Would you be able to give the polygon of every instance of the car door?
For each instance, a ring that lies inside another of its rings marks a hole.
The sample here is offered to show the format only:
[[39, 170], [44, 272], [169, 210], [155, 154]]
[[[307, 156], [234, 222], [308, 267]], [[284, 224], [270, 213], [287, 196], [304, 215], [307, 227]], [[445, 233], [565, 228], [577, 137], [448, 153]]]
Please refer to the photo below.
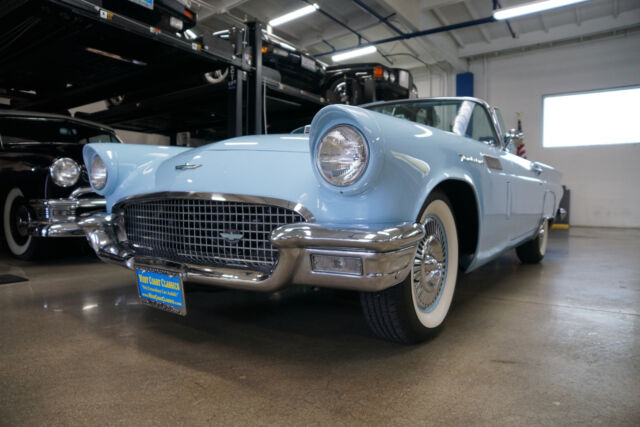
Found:
[[503, 157], [505, 153], [501, 147], [500, 140], [487, 109], [479, 103], [475, 103], [465, 131], [465, 136], [476, 141], [469, 147], [473, 147], [471, 156], [461, 155], [461, 161], [474, 163], [474, 169], [479, 169], [482, 208], [483, 214], [480, 240], [481, 244], [480, 250], [482, 258], [495, 256], [508, 246], [513, 232], [513, 222], [511, 212], [511, 188], [512, 182], [510, 163]]

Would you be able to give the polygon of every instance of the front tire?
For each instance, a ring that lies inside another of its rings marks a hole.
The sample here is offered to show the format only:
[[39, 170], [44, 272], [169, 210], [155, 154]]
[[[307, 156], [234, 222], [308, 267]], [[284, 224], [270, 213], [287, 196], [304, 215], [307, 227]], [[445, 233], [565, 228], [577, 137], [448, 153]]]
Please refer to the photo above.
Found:
[[521, 245], [516, 248], [516, 253], [521, 262], [525, 264], [534, 264], [538, 263], [543, 259], [547, 249], [549, 229], [549, 220], [544, 220], [539, 228], [535, 238]]
[[27, 260], [34, 258], [37, 252], [40, 243], [39, 239], [29, 234], [28, 230], [28, 226], [30, 215], [27, 201], [19, 188], [13, 188], [7, 194], [4, 200], [3, 209], [3, 231], [8, 248], [13, 255], [19, 258]]
[[382, 291], [373, 293], [365, 292], [361, 293], [361, 302], [366, 320], [374, 333], [384, 339], [405, 344], [412, 344], [422, 342], [440, 331], [451, 305], [457, 279], [458, 265], [458, 238], [455, 220], [450, 203], [444, 194], [437, 191], [431, 194], [420, 217], [420, 221], [425, 227], [426, 232], [416, 251], [411, 272], [402, 283]]

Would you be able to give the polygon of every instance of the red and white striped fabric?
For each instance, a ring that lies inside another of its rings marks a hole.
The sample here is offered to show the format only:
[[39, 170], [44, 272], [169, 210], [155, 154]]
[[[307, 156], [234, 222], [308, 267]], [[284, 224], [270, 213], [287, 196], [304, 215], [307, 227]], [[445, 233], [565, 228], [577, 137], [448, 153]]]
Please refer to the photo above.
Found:
[[526, 153], [525, 145], [523, 141], [517, 148], [517, 155], [521, 157], [526, 159], [527, 158]]

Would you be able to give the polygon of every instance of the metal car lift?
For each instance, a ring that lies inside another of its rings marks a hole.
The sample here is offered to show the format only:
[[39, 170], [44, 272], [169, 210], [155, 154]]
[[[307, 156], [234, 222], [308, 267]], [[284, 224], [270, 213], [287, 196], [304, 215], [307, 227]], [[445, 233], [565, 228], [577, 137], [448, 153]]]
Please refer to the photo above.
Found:
[[[188, 131], [213, 141], [231, 136], [265, 132], [265, 105], [270, 131], [287, 131], [306, 123], [326, 103], [321, 96], [281, 84], [277, 72], [261, 65], [262, 23], [249, 23], [247, 35], [237, 30], [231, 40], [206, 35], [194, 42], [176, 33], [169, 33], [103, 8], [99, 0], [0, 0], [0, 96], [12, 100], [8, 108], [66, 113], [69, 109], [112, 98], [124, 96], [123, 104], [83, 116], [90, 119], [124, 129], [170, 135], [174, 141], [176, 133]], [[204, 74], [216, 70], [228, 70], [229, 75], [224, 84], [209, 84], [203, 78]]]

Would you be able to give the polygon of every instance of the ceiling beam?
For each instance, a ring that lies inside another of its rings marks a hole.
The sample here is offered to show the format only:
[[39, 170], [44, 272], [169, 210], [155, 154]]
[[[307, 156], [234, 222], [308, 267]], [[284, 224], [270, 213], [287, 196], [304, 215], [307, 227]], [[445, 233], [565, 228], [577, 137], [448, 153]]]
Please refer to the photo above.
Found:
[[[480, 16], [476, 9], [474, 5], [470, 4], [468, 0], [464, 0], [462, 3], [471, 17], [471, 18], [475, 20], [480, 18]], [[489, 33], [485, 26], [481, 25], [477, 27], [483, 37], [487, 43], [491, 43], [491, 38]]]
[[505, 37], [498, 39], [494, 39], [491, 45], [480, 43], [469, 44], [459, 51], [460, 57], [465, 58], [490, 54], [521, 48], [543, 44], [557, 42], [585, 37], [633, 28], [640, 28], [640, 9], [635, 9], [619, 14], [617, 19], [610, 16], [588, 20], [583, 22], [581, 26], [570, 24], [549, 28], [549, 32], [540, 31], [530, 32], [521, 34], [516, 40], [510, 37]]
[[[431, 0], [427, 1], [403, 0], [378, 0], [378, 3], [397, 13], [397, 17], [410, 32], [422, 31], [429, 28], [437, 28], [439, 24], [435, 16], [429, 11], [432, 7], [458, 3], [462, 0]], [[454, 70], [461, 71], [466, 71], [467, 65], [465, 61], [460, 60], [457, 54], [458, 48], [453, 40], [448, 36], [444, 34], [434, 34], [427, 37], [420, 37], [414, 40], [415, 45], [420, 47], [419, 51], [423, 51], [434, 58], [438, 62], [443, 61], [448, 63]]]
[[[450, 23], [437, 8], [434, 8], [430, 10], [441, 23], [441, 25], [442, 25], [446, 26], [451, 24]], [[457, 35], [455, 31], [449, 31], [448, 34], [454, 41], [458, 46], [459, 47], [464, 47], [464, 43], [461, 38]]]

